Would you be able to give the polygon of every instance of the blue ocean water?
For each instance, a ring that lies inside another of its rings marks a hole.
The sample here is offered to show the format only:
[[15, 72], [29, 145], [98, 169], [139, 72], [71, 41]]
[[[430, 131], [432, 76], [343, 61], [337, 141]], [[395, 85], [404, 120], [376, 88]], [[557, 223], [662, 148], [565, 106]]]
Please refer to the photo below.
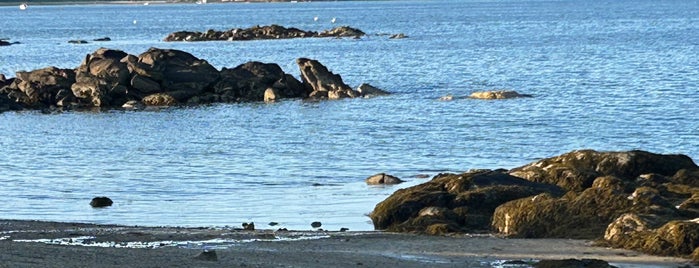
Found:
[[[367, 213], [395, 190], [427, 181], [414, 175], [464, 171], [474, 168], [510, 168], [577, 149], [616, 150], [640, 149], [660, 153], [682, 153], [699, 160], [699, 0], [596, 0], [576, 1], [496, 0], [468, 1], [383, 1], [186, 5], [180, 4], [31, 6], [23, 12], [16, 7], [1, 7], [0, 37], [22, 43], [0, 48], [0, 72], [12, 78], [15, 71], [55, 66], [65, 68], [77, 67], [85, 55], [103, 46], [137, 55], [152, 47], [181, 49], [209, 61], [215, 68], [233, 67], [251, 60], [277, 63], [288, 73], [297, 75], [296, 57], [316, 58], [354, 87], [365, 81], [395, 94], [385, 97], [310, 103], [294, 100], [271, 104], [227, 104], [146, 112], [74, 112], [46, 115], [35, 112], [0, 113], [0, 218], [29, 219], [146, 225], [197, 226], [236, 226], [253, 220], [259, 228], [272, 221], [291, 229], [310, 229], [310, 221], [321, 221], [325, 229], [373, 230]], [[161, 41], [168, 33], [181, 30], [199, 31], [276, 24], [308, 30], [322, 30], [345, 24], [364, 30], [370, 36], [360, 39], [306, 39], [229, 42], [167, 43]], [[509, 89], [535, 97], [490, 102], [460, 98], [478, 90]], [[373, 187], [365, 185], [363, 179], [381, 171], [409, 180], [401, 186]], [[88, 205], [92, 196], [110, 196], [116, 203], [108, 209], [93, 209]], [[75, 45], [66, 43], [72, 39], [91, 39], [108, 36], [114, 41]], [[408, 39], [389, 40], [386, 34], [405, 33]], [[451, 102], [437, 101], [447, 93], [458, 97]]]

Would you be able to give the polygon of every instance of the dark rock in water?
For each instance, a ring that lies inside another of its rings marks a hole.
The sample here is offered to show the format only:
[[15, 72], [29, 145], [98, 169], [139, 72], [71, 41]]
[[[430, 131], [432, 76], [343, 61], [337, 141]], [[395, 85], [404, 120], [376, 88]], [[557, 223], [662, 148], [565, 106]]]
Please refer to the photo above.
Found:
[[314, 228], [318, 228], [322, 226], [322, 223], [318, 221], [314, 221], [316, 222], [312, 222], [311, 225]]
[[555, 196], [562, 195], [563, 191], [558, 187], [524, 180], [499, 171], [480, 170], [461, 174], [441, 174], [434, 177], [431, 181], [415, 186], [398, 190], [388, 198], [378, 204], [370, 215], [376, 229], [394, 231], [423, 232], [437, 234], [448, 232], [484, 232], [490, 230], [490, 219], [496, 207], [508, 201], [544, 193], [548, 193]]
[[352, 89], [342, 81], [341, 76], [331, 72], [319, 62], [315, 60], [304, 58], [300, 58], [296, 60], [301, 73], [302, 80], [304, 85], [311, 89], [310, 92], [309, 97], [317, 99], [329, 99], [352, 98], [360, 96], [360, 94]]
[[92, 199], [90, 203], [91, 206], [96, 208], [110, 206], [114, 203], [113, 202], [110, 198], [106, 197], [96, 197]]
[[321, 32], [317, 35], [320, 37], [361, 37], [366, 35], [364, 32], [358, 29], [347, 26], [341, 26], [332, 29]]
[[103, 37], [101, 38], [97, 38], [92, 40], [95, 41], [100, 42], [111, 41], [111, 38], [107, 37]]
[[343, 232], [349, 231], [349, 228], [341, 227], [343, 228], [339, 228], [341, 229], [338, 231]]
[[142, 99], [142, 103], [148, 106], [172, 106], [177, 104], [177, 100], [172, 96], [166, 93], [155, 93], [157, 94], [152, 94], [147, 96]]
[[275, 226], [279, 224], [280, 223], [275, 222], [271, 222], [267, 225], [271, 226]]
[[389, 95], [390, 93], [375, 87], [369, 84], [363, 83], [358, 87], [356, 91], [360, 93], [362, 97], [371, 97], [378, 96]]
[[566, 259], [562, 260], [542, 260], [533, 265], [533, 267], [538, 268], [611, 268], [616, 267], [611, 265], [607, 262], [602, 260], [592, 259], [580, 259], [582, 260], [574, 259]]
[[6, 40], [0, 39], [0, 46], [9, 46], [15, 44], [20, 44], [20, 42], [10, 42]]
[[[79, 106], [88, 107], [108, 107], [121, 104], [129, 100], [127, 92], [130, 85], [131, 76], [127, 64], [121, 60], [129, 54], [122, 51], [101, 48], [88, 55], [82, 63], [76, 70], [76, 83], [71, 86], [71, 90]], [[65, 100], [61, 105], [66, 105]]]
[[242, 225], [244, 230], [255, 230], [255, 227], [254, 222], [249, 222], [251, 223], [243, 223]]
[[218, 31], [211, 29], [205, 32], [180, 31], [172, 33], [165, 37], [163, 41], [237, 41], [258, 40], [281, 39], [303, 38], [316, 37], [360, 37], [365, 35], [363, 31], [346, 26], [337, 27], [320, 33], [312, 31], [306, 31], [291, 27], [289, 28], [277, 25], [270, 25], [268, 26], [254, 26], [246, 29], [236, 28], [224, 31]]
[[60, 91], [70, 90], [72, 84], [75, 83], [75, 72], [71, 69], [62, 69], [54, 67], [48, 67], [28, 72], [17, 72], [16, 77], [11, 83], [0, 90], [1, 94], [6, 94], [7, 98], [25, 107], [40, 109], [47, 108], [57, 103], [56, 97]]
[[73, 44], [86, 44], [89, 43], [85, 40], [69, 40], [68, 43]]
[[370, 185], [391, 184], [398, 184], [404, 182], [404, 181], [397, 177], [383, 173], [380, 173], [375, 175], [368, 177], [370, 178], [365, 179], [365, 182]]
[[194, 259], [204, 261], [218, 261], [218, 259], [217, 254], [215, 250], [203, 250], [203, 251], [198, 254], [198, 255], [194, 257]]
[[401, 33], [397, 34], [394, 34], [389, 37], [389, 39], [400, 39], [407, 38], [407, 36], [405, 34]]
[[307, 96], [310, 91], [299, 81], [291, 75], [284, 73], [279, 65], [271, 63], [264, 63], [252, 61], [238, 66], [232, 69], [223, 68], [220, 73], [220, 80], [213, 87], [213, 92], [220, 96], [221, 100], [225, 102], [250, 101], [261, 101], [265, 100], [265, 94], [268, 89], [272, 89], [274, 93], [274, 99], [277, 100], [285, 98], [303, 98]]

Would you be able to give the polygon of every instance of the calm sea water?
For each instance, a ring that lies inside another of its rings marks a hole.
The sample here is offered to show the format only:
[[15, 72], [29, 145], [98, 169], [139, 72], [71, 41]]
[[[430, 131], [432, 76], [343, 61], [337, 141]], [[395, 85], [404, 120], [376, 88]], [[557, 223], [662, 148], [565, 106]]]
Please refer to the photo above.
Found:
[[[426, 181], [411, 176], [463, 171], [474, 168], [510, 168], [577, 149], [618, 150], [642, 149], [660, 153], [682, 153], [699, 160], [699, 1], [691, 0], [484, 1], [414, 1], [253, 4], [32, 6], [24, 12], [15, 7], [1, 7], [0, 37], [23, 43], [0, 48], [0, 72], [12, 77], [15, 71], [55, 66], [74, 69], [86, 55], [103, 46], [139, 55], [150, 47], [181, 49], [205, 59], [218, 68], [235, 66], [251, 60], [277, 63], [288, 73], [299, 74], [294, 61], [298, 56], [318, 59], [352, 86], [367, 82], [396, 94], [380, 98], [309, 103], [294, 100], [273, 104], [228, 104], [147, 112], [82, 112], [47, 115], [34, 112], [0, 113], [0, 218], [150, 225], [199, 226], [235, 226], [253, 220], [259, 227], [273, 221], [287, 228], [310, 229], [310, 221], [321, 221], [327, 229], [373, 230], [366, 213], [397, 189]], [[362, 39], [310, 39], [234, 42], [166, 43], [161, 41], [170, 31], [221, 29], [277, 24], [311, 30], [331, 29], [333, 16], [339, 24], [360, 28], [371, 35]], [[482, 101], [459, 98], [447, 103], [436, 100], [443, 95], [466, 96], [476, 90], [513, 89], [536, 97], [501, 101]], [[363, 178], [384, 171], [408, 180], [405, 185], [389, 187], [365, 186]], [[116, 203], [109, 209], [92, 209], [88, 204], [92, 196], [110, 196]], [[114, 41], [74, 46], [66, 42], [72, 39], [92, 39], [107, 36]], [[408, 39], [390, 40], [383, 33], [405, 33]]]

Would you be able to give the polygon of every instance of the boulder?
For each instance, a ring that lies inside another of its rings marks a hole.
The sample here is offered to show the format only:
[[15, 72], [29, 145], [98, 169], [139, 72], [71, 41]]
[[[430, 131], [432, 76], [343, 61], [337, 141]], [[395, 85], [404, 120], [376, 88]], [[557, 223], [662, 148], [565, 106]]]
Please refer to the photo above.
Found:
[[493, 212], [497, 206], [506, 202], [524, 197], [537, 195], [544, 192], [556, 196], [560, 195], [564, 192], [556, 186], [532, 182], [511, 176], [501, 171], [479, 170], [460, 174], [439, 174], [430, 181], [419, 185], [399, 190], [377, 205], [370, 215], [376, 230], [419, 232], [436, 234], [446, 232], [484, 232], [490, 230], [490, 220]]
[[[359, 93], [353, 90], [343, 82], [340, 75], [330, 72], [326, 67], [316, 60], [304, 58], [298, 58], [297, 63], [301, 72], [302, 81], [311, 91], [310, 97], [316, 96], [316, 98], [326, 97], [330, 99], [346, 98], [348, 97], [352, 98], [360, 95]], [[314, 94], [314, 92], [327, 92], [322, 94]]]
[[318, 34], [319, 37], [361, 37], [366, 35], [364, 32], [358, 29], [347, 26], [340, 26], [329, 30], [323, 31]]
[[276, 100], [287, 98], [302, 98], [308, 96], [308, 90], [303, 84], [292, 76], [284, 73], [279, 65], [271, 63], [264, 63], [252, 61], [240, 65], [232, 69], [223, 68], [220, 73], [221, 79], [213, 86], [213, 92], [221, 96], [224, 101], [232, 102], [243, 101], [264, 101], [265, 97], [265, 92], [269, 89], [274, 90]]
[[111, 106], [116, 105], [128, 100], [127, 94], [131, 76], [127, 64], [121, 60], [128, 55], [124, 51], [101, 48], [90, 54], [88, 54], [83, 62], [76, 70], [76, 83], [71, 86], [73, 93], [81, 105], [98, 107], [103, 106]]
[[68, 43], [73, 44], [88, 44], [88, 41], [84, 40], [69, 40]]
[[111, 40], [111, 38], [107, 37], [101, 37], [103, 38], [99, 38], [93, 39], [93, 41], [100, 42], [112, 41]]
[[114, 203], [113, 202], [110, 198], [106, 197], [96, 197], [91, 200], [90, 205], [95, 208], [110, 206]]
[[148, 106], [172, 106], [177, 104], [177, 100], [172, 96], [166, 93], [157, 93], [155, 94], [149, 95], [145, 97], [142, 99], [142, 103]]
[[378, 96], [389, 95], [390, 93], [375, 87], [369, 84], [365, 83], [363, 83], [358, 87], [356, 91], [363, 97], [369, 97]]
[[509, 99], [513, 98], [532, 97], [531, 95], [525, 94], [521, 94], [515, 91], [507, 90], [501, 90], [499, 91], [486, 91], [476, 92], [472, 93], [469, 97], [475, 99], [486, 99], [490, 100], [497, 99]]
[[158, 93], [167, 93], [179, 102], [185, 102], [193, 96], [201, 94], [213, 85], [219, 78], [219, 71], [204, 60], [201, 60], [186, 52], [172, 49], [166, 49], [150, 48], [149, 50], [139, 55], [137, 63], [127, 59], [126, 61], [128, 68], [138, 75], [149, 78], [159, 84], [162, 91]]
[[401, 33], [397, 34], [394, 34], [390, 36], [389, 35], [389, 39], [400, 39], [407, 38], [407, 36], [405, 34]]
[[625, 212], [633, 210], [634, 203], [626, 197], [627, 195], [614, 189], [600, 188], [589, 188], [579, 194], [571, 192], [560, 198], [556, 198], [546, 194], [511, 201], [497, 207], [493, 214], [492, 225], [495, 230], [510, 237], [529, 238], [542, 238], [546, 237], [563, 238], [594, 239], [603, 235], [609, 223]]
[[75, 71], [68, 69], [62, 69], [55, 67], [49, 67], [28, 72], [17, 72], [16, 77], [10, 85], [5, 86], [2, 90], [10, 100], [20, 103], [24, 106], [38, 108], [46, 108], [50, 106], [55, 105], [57, 101], [56, 96], [59, 91], [64, 90], [70, 90], [71, 86], [75, 81]]
[[397, 177], [383, 173], [381, 173], [368, 177], [365, 181], [366, 183], [370, 185], [392, 184], [398, 184], [404, 182], [404, 181]]
[[650, 254], [658, 255], [688, 257], [692, 258], [696, 250], [699, 246], [699, 220], [676, 220], [668, 221], [656, 215], [650, 215], [624, 214], [610, 224], [605, 233], [604, 239], [613, 246], [639, 251]]
[[596, 178], [604, 176], [614, 176], [626, 182], [635, 181], [640, 175], [652, 173], [665, 176], [672, 176], [680, 170], [685, 169], [694, 170], [698, 168], [691, 159], [684, 155], [662, 155], [639, 150], [624, 152], [599, 152], [591, 150], [580, 150], [545, 159], [520, 167], [510, 170], [509, 174], [532, 181], [559, 185], [566, 190], [581, 191], [590, 187]]

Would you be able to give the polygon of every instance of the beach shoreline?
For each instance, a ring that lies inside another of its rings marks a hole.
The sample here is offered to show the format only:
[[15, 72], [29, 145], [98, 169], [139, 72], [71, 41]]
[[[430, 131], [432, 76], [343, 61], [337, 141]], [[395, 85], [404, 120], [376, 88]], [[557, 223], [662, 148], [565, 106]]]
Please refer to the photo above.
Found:
[[[434, 236], [378, 232], [334, 232], [310, 230], [293, 231], [259, 230], [250, 231], [237, 228], [200, 228], [128, 226], [17, 220], [0, 220], [0, 267], [75, 267], [79, 266], [126, 267], [229, 267], [234, 266], [267, 267], [289, 266], [300, 267], [354, 267], [358, 266], [377, 267], [393, 266], [400, 267], [494, 267], [505, 261], [517, 261], [532, 262], [544, 259], [601, 259], [619, 267], [674, 267], [690, 265], [690, 260], [672, 257], [651, 256], [628, 250], [594, 247], [590, 241], [565, 239], [508, 239], [486, 234], [470, 235]], [[205, 251], [215, 251], [215, 260], [199, 256]]]

